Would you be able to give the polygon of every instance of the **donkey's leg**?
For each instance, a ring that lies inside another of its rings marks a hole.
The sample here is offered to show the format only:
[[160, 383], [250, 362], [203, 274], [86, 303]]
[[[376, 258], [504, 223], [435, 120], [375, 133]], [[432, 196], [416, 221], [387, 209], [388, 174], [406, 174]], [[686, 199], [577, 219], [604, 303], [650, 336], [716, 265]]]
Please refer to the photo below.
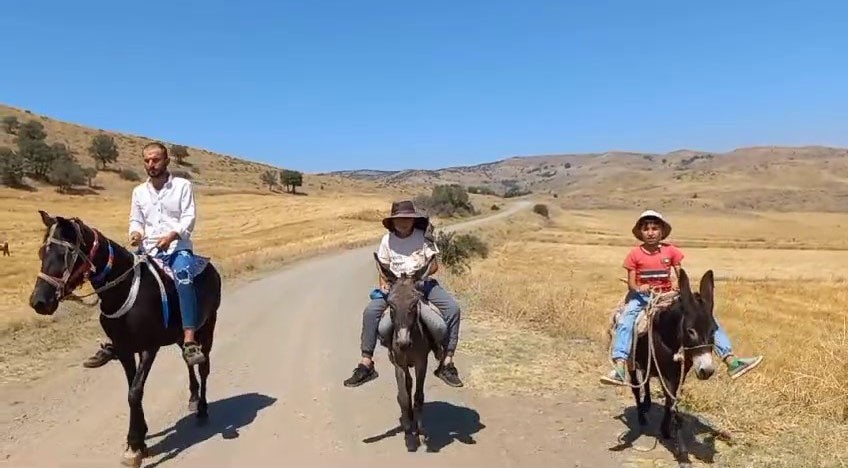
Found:
[[666, 388], [663, 389], [665, 396], [665, 410], [663, 419], [661, 425], [661, 433], [664, 438], [669, 439], [672, 437], [673, 410], [674, 402], [678, 393], [679, 375], [680, 371], [678, 367], [674, 364], [664, 372]]
[[640, 426], [645, 426], [647, 423], [641, 402], [640, 393], [640, 388], [637, 386], [638, 382], [638, 378], [637, 371], [632, 370], [629, 372], [630, 378], [630, 384], [632, 385], [631, 389], [635, 399], [638, 419]]
[[153, 348], [142, 351], [139, 365], [129, 389], [128, 398], [130, 409], [130, 426], [127, 440], [129, 447], [123, 458], [122, 463], [129, 466], [139, 466], [145, 455], [146, 449], [145, 439], [148, 429], [145, 419], [142, 405], [144, 386], [159, 348]]
[[423, 358], [416, 360], [415, 371], [416, 375], [415, 380], [415, 384], [416, 388], [414, 397], [413, 412], [415, 427], [417, 434], [427, 436], [423, 426], [424, 391], [424, 387], [427, 371], [427, 360], [426, 358], [428, 350], [424, 349]]
[[398, 389], [397, 401], [401, 409], [401, 426], [404, 431], [406, 446], [409, 451], [413, 451], [417, 448], [412, 443], [412, 423], [411, 376], [407, 368], [399, 365], [395, 365], [395, 371]]

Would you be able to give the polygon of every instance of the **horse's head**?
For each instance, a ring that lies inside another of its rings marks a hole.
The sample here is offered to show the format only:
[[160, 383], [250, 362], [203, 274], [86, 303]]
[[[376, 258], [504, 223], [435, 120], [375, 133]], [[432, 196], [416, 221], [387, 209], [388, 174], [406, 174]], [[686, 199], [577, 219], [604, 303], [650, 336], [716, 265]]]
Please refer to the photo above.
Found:
[[697, 378], [701, 380], [709, 379], [715, 371], [712, 355], [714, 344], [714, 334], [717, 328], [713, 315], [714, 299], [714, 278], [713, 271], [709, 270], [701, 277], [699, 292], [693, 293], [690, 286], [689, 278], [685, 271], [681, 271], [679, 280], [680, 288], [680, 298], [683, 309], [683, 315], [681, 323], [681, 341], [686, 359], [691, 359]]
[[[88, 228], [76, 218], [70, 219], [59, 217], [52, 217], [43, 211], [38, 210], [46, 229], [44, 240], [38, 251], [41, 265], [35, 285], [30, 297], [30, 305], [38, 314], [52, 315], [58, 307], [59, 302], [84, 283], [93, 268], [93, 264], [90, 258], [93, 254], [84, 252], [84, 248], [87, 243], [85, 232], [89, 232]], [[93, 252], [97, 245], [92, 245]]]
[[433, 258], [428, 261], [424, 266], [411, 274], [404, 274], [399, 277], [392, 272], [388, 265], [382, 264], [375, 254], [378, 268], [390, 285], [387, 301], [389, 305], [394, 331], [394, 337], [393, 342], [401, 348], [407, 348], [411, 343], [411, 331], [418, 321], [419, 307], [420, 301], [423, 296], [424, 282], [430, 269]]

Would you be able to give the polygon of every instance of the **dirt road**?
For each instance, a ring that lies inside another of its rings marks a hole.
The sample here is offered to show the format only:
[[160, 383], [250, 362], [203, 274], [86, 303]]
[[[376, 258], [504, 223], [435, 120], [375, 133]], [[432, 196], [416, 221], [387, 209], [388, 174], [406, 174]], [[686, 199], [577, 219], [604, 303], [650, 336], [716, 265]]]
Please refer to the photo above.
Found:
[[[302, 466], [381, 466], [395, 461], [407, 466], [594, 466], [621, 466], [622, 456], [609, 450], [619, 426], [610, 426], [609, 417], [599, 415], [598, 402], [538, 401], [524, 397], [485, 397], [469, 386], [454, 390], [428, 374], [425, 419], [432, 440], [417, 453], [407, 454], [397, 429], [399, 413], [394, 376], [383, 347], [378, 349], [377, 362], [380, 378], [353, 390], [342, 386], [358, 360], [361, 314], [375, 275], [369, 247], [305, 261], [264, 278], [227, 291], [220, 312], [209, 387], [210, 419], [205, 426], [197, 426], [194, 417], [187, 414], [187, 374], [176, 347], [161, 349], [146, 387], [144, 402], [152, 455], [143, 466], [281, 466], [292, 463]], [[0, 430], [0, 466], [117, 466], [124, 447], [128, 416], [125, 376], [116, 360], [101, 369], [82, 369], [80, 360], [94, 350], [93, 345], [82, 348], [56, 365], [57, 371], [49, 377], [25, 386], [3, 388]], [[466, 374], [474, 365], [473, 356], [462, 355], [460, 342], [459, 369]], [[507, 216], [530, 205], [523, 202], [496, 216]], [[462, 334], [474, 333], [474, 324], [466, 322]]]

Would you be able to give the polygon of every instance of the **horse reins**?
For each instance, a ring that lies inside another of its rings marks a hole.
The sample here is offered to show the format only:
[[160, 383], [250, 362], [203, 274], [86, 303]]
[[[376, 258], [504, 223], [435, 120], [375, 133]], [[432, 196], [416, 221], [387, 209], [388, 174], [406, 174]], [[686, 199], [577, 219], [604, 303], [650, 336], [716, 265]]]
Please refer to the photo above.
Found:
[[[83, 243], [82, 230], [77, 222], [71, 220], [77, 235], [77, 242], [73, 244], [53, 237], [58, 224], [54, 224], [50, 230], [43, 246], [44, 248], [49, 244], [56, 244], [67, 248], [69, 250], [65, 254], [65, 266], [63, 276], [58, 278], [39, 271], [37, 276], [56, 288], [57, 299], [61, 301], [68, 297], [73, 297], [77, 300], [92, 296], [109, 289], [122, 282], [133, 272], [134, 268], [129, 269], [117, 278], [87, 294], [80, 296], [75, 295], [73, 291], [80, 287], [85, 281], [90, 280], [93, 284], [102, 282], [111, 271], [114, 263], [114, 250], [111, 242], [107, 238], [108, 256], [106, 265], [101, 272], [92, 277], [91, 274], [98, 272], [93, 260], [100, 244], [100, 233], [95, 229], [91, 229], [94, 236], [92, 247], [87, 255], [82, 251]], [[75, 278], [82, 273], [82, 280], [68, 291], [68, 286], [73, 284]], [[83, 263], [77, 268], [73, 267], [81, 256]], [[72, 256], [70, 262], [67, 261], [69, 252]]]

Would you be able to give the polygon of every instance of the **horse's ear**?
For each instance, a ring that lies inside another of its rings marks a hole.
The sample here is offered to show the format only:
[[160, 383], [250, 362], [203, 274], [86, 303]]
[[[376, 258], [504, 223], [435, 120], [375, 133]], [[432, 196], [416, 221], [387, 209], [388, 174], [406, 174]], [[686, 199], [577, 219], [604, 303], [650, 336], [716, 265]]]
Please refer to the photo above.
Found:
[[379, 259], [377, 253], [374, 253], [373, 255], [379, 271], [382, 276], [389, 282], [393, 282], [397, 280], [397, 276], [392, 272], [388, 265], [383, 264]]
[[714, 292], [714, 275], [712, 270], [708, 270], [702, 277], [700, 283], [700, 295], [708, 312], [712, 314], [714, 301], [713, 302]]
[[42, 210], [38, 210], [38, 211], [45, 226], [49, 228], [50, 227], [54, 224], [56, 223], [56, 219], [50, 216], [49, 214]]

